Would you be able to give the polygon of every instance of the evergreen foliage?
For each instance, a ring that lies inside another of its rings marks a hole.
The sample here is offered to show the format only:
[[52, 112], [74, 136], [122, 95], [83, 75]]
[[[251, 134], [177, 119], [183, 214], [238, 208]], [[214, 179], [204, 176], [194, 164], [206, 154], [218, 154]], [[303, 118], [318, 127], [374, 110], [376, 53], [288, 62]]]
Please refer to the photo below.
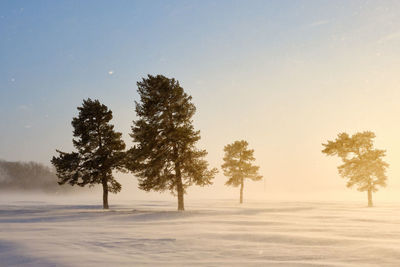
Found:
[[376, 192], [378, 190], [378, 186], [386, 187], [386, 169], [389, 165], [381, 159], [385, 156], [386, 150], [374, 149], [373, 144], [374, 133], [366, 130], [365, 132], [357, 133], [350, 137], [347, 133], [340, 133], [336, 139], [323, 145], [325, 148], [321, 151], [329, 156], [338, 155], [344, 163], [338, 167], [339, 174], [344, 178], [348, 178], [347, 187], [351, 187], [357, 185], [359, 191], [368, 191], [368, 206], [373, 206], [372, 199], [372, 192]]
[[255, 150], [251, 149], [248, 149], [248, 141], [241, 140], [225, 146], [224, 149], [225, 154], [223, 158], [224, 162], [221, 166], [225, 175], [229, 178], [225, 185], [237, 187], [240, 186], [240, 203], [243, 203], [243, 195], [244, 179], [247, 178], [256, 181], [261, 180], [262, 176], [258, 174], [259, 167], [252, 164], [255, 159], [253, 155]]
[[200, 150], [195, 147], [200, 138], [200, 131], [194, 130], [192, 118], [195, 113], [196, 109], [189, 96], [175, 79], [170, 79], [161, 75], [154, 76], [150, 75], [137, 83], [140, 102], [135, 102], [137, 118], [133, 123], [131, 136], [135, 146], [129, 150], [126, 163], [127, 168], [137, 175], [139, 182], [139, 188], [148, 191], [163, 191], [168, 190], [173, 194], [178, 196], [178, 210], [184, 210], [184, 195], [186, 188], [194, 184], [201, 186], [210, 185], [217, 171], [215, 168], [209, 170], [207, 161], [203, 158], [208, 154], [205, 150]]
[[82, 186], [88, 185], [92, 186], [96, 184], [101, 184], [103, 188], [103, 208], [108, 210], [108, 192], [115, 193], [121, 191], [121, 185], [113, 177], [113, 170], [118, 170], [123, 171], [123, 165], [125, 154], [125, 145], [121, 138], [122, 134], [114, 131], [114, 127], [110, 122], [112, 118], [112, 111], [98, 101], [89, 99], [83, 101], [83, 105], [78, 107], [79, 113], [78, 117], [73, 118], [72, 125], [74, 129], [73, 134], [73, 144], [77, 151], [68, 153], [57, 150], [59, 155], [53, 158], [51, 162], [55, 166], [57, 174], [59, 178], [59, 184], [66, 184]]

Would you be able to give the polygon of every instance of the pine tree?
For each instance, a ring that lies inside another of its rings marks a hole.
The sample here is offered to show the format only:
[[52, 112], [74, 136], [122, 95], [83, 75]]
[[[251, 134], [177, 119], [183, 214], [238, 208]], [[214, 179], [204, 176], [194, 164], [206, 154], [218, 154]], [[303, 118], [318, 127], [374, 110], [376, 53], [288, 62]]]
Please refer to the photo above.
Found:
[[386, 186], [386, 182], [387, 178], [385, 173], [386, 169], [389, 165], [381, 159], [385, 156], [385, 150], [375, 149], [373, 147], [373, 138], [375, 138], [375, 133], [366, 130], [365, 132], [357, 133], [350, 137], [347, 133], [340, 133], [334, 141], [328, 141], [328, 143], [323, 145], [325, 148], [321, 151], [330, 156], [338, 155], [344, 163], [338, 167], [339, 174], [344, 178], [348, 178], [347, 187], [358, 186], [358, 190], [362, 192], [367, 190], [368, 202], [368, 206], [373, 207], [372, 196], [372, 192], [376, 192], [378, 190], [377, 186]]
[[200, 138], [200, 131], [195, 131], [193, 125], [192, 118], [196, 110], [195, 106], [191, 101], [192, 97], [186, 94], [183, 89], [175, 79], [170, 79], [161, 75], [154, 76], [150, 75], [137, 83], [140, 102], [135, 102], [138, 120], [133, 121], [131, 136], [135, 145], [128, 152], [126, 167], [138, 176], [139, 188], [148, 191], [162, 191], [169, 190], [178, 197], [178, 210], [184, 210], [184, 196], [187, 187], [195, 184], [201, 186], [210, 185], [217, 171], [216, 169], [209, 170], [207, 161], [203, 159], [208, 153], [204, 150], [199, 150], [194, 146]]
[[67, 183], [71, 185], [85, 186], [86, 185], [92, 186], [96, 184], [101, 184], [103, 188], [103, 208], [108, 210], [108, 192], [115, 193], [121, 191], [121, 185], [113, 177], [113, 170], [118, 170], [123, 171], [123, 166], [125, 155], [125, 145], [121, 138], [122, 134], [114, 131], [114, 127], [110, 122], [112, 118], [112, 111], [98, 101], [89, 99], [83, 101], [82, 107], [78, 107], [79, 113], [78, 117], [73, 118], [72, 125], [74, 129], [73, 134], [73, 144], [77, 152], [66, 153], [58, 150], [59, 156], [53, 157], [51, 162], [55, 166], [60, 185]]
[[221, 166], [224, 172], [224, 175], [228, 177], [228, 181], [224, 184], [231, 186], [238, 187], [240, 184], [240, 203], [243, 203], [243, 197], [244, 179], [248, 178], [254, 181], [258, 181], [262, 179], [262, 176], [258, 174], [259, 166], [252, 165], [252, 162], [256, 160], [253, 155], [255, 150], [251, 149], [248, 149], [248, 142], [243, 140], [239, 141], [235, 141], [234, 143], [226, 145], [224, 148], [225, 155], [223, 159], [225, 161]]

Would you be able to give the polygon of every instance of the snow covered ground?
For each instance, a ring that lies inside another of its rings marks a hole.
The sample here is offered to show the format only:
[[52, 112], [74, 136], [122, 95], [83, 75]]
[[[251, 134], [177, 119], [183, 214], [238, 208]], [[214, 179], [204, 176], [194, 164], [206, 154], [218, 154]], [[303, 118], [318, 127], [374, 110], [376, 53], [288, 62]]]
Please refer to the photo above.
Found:
[[54, 205], [43, 202], [23, 202], [1, 203], [0, 208], [0, 266], [6, 266], [188, 266], [192, 265], [215, 266], [358, 266], [362, 265], [375, 266], [400, 266], [400, 205], [380, 204], [373, 208], [366, 208], [364, 203], [337, 203], [249, 202], [240, 206], [233, 200], [220, 200], [218, 201], [187, 201], [185, 213], [176, 211], [176, 203], [164, 201], [134, 201], [128, 204], [111, 205], [111, 211], [103, 211], [99, 205]]

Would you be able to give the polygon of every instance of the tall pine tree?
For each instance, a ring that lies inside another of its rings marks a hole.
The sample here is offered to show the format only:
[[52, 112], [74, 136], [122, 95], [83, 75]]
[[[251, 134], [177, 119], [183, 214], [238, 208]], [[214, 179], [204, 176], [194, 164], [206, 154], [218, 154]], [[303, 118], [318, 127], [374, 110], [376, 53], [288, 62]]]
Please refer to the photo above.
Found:
[[252, 164], [255, 159], [253, 155], [255, 150], [251, 149], [248, 149], [248, 141], [241, 140], [225, 146], [224, 149], [225, 154], [223, 158], [224, 162], [221, 166], [224, 172], [224, 175], [228, 177], [227, 185], [236, 187], [240, 186], [240, 203], [243, 203], [243, 198], [244, 180], [247, 178], [256, 181], [261, 180], [262, 176], [258, 174], [259, 167]]
[[121, 138], [122, 134], [114, 131], [114, 127], [110, 122], [112, 118], [112, 111], [98, 101], [89, 99], [83, 101], [82, 107], [78, 107], [79, 113], [78, 117], [73, 118], [72, 125], [74, 129], [73, 134], [73, 144], [78, 152], [67, 153], [57, 150], [59, 155], [52, 158], [51, 162], [55, 166], [57, 174], [59, 178], [59, 184], [66, 184], [82, 186], [88, 185], [101, 184], [103, 188], [103, 208], [108, 210], [108, 192], [115, 193], [121, 191], [121, 185], [113, 177], [113, 170], [118, 170], [123, 171], [125, 152], [124, 153], [125, 145]]
[[208, 163], [204, 158], [208, 153], [204, 150], [199, 150], [194, 146], [200, 138], [200, 131], [194, 130], [192, 119], [196, 109], [191, 101], [192, 97], [186, 94], [183, 89], [175, 79], [170, 79], [161, 75], [154, 76], [150, 75], [137, 83], [140, 102], [135, 102], [137, 118], [133, 123], [131, 136], [135, 145], [128, 152], [126, 167], [138, 176], [139, 188], [148, 191], [162, 191], [169, 190], [178, 197], [178, 210], [184, 210], [184, 196], [187, 187], [194, 184], [202, 186], [211, 184], [217, 170], [208, 168]]
[[374, 149], [373, 144], [374, 133], [366, 130], [365, 132], [357, 133], [351, 136], [346, 133], [340, 133], [336, 139], [325, 144], [322, 153], [332, 156], [337, 155], [342, 159], [343, 164], [338, 167], [339, 174], [344, 178], [348, 178], [347, 187], [352, 187], [353, 185], [357, 185], [359, 191], [367, 191], [368, 203], [369, 208], [373, 206], [372, 197], [372, 193], [377, 191], [379, 186], [386, 186], [386, 182], [387, 178], [385, 173], [386, 169], [389, 165], [382, 159], [385, 155], [385, 150]]

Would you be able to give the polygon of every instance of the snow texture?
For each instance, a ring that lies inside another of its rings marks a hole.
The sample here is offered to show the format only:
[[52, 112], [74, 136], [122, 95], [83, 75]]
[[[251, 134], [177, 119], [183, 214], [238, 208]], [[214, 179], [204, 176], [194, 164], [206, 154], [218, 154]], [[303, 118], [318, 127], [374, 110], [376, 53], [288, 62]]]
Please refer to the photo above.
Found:
[[7, 266], [198, 266], [391, 266], [400, 266], [400, 206], [393, 204], [387, 204], [368, 209], [363, 203], [335, 203], [251, 202], [240, 205], [233, 200], [221, 200], [219, 201], [200, 201], [188, 203], [185, 212], [175, 211], [177, 203], [164, 201], [134, 201], [128, 204], [112, 205], [110, 211], [103, 211], [99, 205], [59, 205], [42, 202], [23, 202], [3, 203], [0, 207], [0, 266]]

